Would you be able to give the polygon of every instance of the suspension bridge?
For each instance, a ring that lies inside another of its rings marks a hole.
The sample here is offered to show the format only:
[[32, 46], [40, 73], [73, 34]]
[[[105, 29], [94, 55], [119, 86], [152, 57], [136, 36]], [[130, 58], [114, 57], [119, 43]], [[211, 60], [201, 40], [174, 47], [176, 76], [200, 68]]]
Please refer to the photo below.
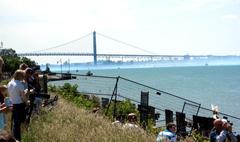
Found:
[[[96, 66], [97, 63], [99, 58], [109, 60], [116, 58], [121, 59], [123, 62], [123, 59], [136, 59], [136, 61], [144, 60], [151, 61], [160, 61], [165, 60], [163, 61], [176, 60], [186, 60], [207, 59], [219, 59], [240, 58], [240, 56], [228, 55], [223, 56], [205, 55], [160, 55], [131, 44], [121, 41], [106, 35], [94, 31], [94, 32], [73, 40], [64, 43], [56, 46], [35, 51], [32, 52], [18, 53], [17, 52], [18, 56], [78, 56], [93, 57], [93, 61]], [[130, 54], [122, 53], [124, 54], [114, 53], [98, 53], [97, 50], [97, 35], [104, 38], [118, 43], [129, 47], [136, 50], [143, 52], [145, 54]], [[80, 51], [80, 49], [76, 49], [76, 47], [71, 53], [71, 45], [86, 38], [92, 36], [92, 50], [90, 51]], [[66, 49], [69, 51], [61, 51], [60, 48], [68, 46], [70, 46]]]

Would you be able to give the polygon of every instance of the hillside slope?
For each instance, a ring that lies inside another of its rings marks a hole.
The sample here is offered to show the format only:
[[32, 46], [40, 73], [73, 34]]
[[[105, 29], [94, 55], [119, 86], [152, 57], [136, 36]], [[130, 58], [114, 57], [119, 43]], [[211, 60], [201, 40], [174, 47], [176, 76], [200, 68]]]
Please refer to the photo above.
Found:
[[155, 135], [147, 135], [144, 131], [138, 130], [128, 130], [114, 126], [112, 125], [110, 120], [107, 119], [102, 116], [88, 112], [63, 99], [59, 99], [57, 106], [56, 105], [52, 111], [43, 111], [42, 114], [34, 118], [29, 127], [27, 131], [24, 132], [22, 141], [27, 142], [146, 142], [150, 142], [155, 141]]

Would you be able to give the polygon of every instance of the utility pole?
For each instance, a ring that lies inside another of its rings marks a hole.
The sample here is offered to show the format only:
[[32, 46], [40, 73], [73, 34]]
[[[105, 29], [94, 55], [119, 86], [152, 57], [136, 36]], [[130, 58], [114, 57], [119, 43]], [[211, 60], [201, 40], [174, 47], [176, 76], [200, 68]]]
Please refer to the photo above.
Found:
[[97, 49], [96, 45], [97, 47], [96, 42], [96, 31], [94, 31], [93, 34], [93, 51], [94, 61], [94, 65], [97, 65]]

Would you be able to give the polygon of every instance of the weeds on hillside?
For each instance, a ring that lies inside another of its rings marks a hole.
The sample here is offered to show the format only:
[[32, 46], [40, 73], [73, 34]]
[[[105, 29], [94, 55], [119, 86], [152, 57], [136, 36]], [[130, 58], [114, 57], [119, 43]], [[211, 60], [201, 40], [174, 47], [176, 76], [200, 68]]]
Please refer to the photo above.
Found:
[[86, 109], [90, 109], [95, 107], [99, 107], [100, 101], [99, 103], [99, 98], [93, 96], [90, 100], [89, 97], [89, 96], [78, 93], [77, 89], [78, 85], [72, 85], [68, 83], [66, 83], [62, 86], [58, 86], [57, 88], [54, 84], [53, 86], [51, 85], [48, 87], [50, 92], [54, 92], [58, 94], [63, 97], [63, 98], [76, 104], [77, 106], [82, 107]]
[[72, 103], [64, 100], [60, 99], [57, 106], [49, 113], [42, 113], [40, 117], [33, 120], [29, 127], [28, 131], [23, 134], [23, 141], [26, 142], [67, 142], [124, 142], [136, 142], [134, 141], [141, 142], [150, 142], [155, 141], [155, 135], [149, 134], [142, 132], [129, 130], [118, 127], [113, 126], [109, 120], [100, 115], [94, 113], [90, 113], [87, 111], [78, 107]]
[[[100, 106], [99, 98], [94, 96], [90, 98], [87, 96], [83, 94], [78, 93], [77, 88], [79, 87], [76, 85], [72, 85], [66, 82], [63, 86], [59, 86], [57, 87], [53, 85], [54, 86], [49, 86], [49, 91], [58, 93], [61, 96], [70, 102], [72, 102], [78, 106], [82, 108], [89, 109]], [[149, 119], [147, 128], [143, 135], [143, 136], [147, 138], [148, 139], [142, 140], [145, 138], [140, 137], [140, 139], [138, 140], [134, 139], [135, 135], [132, 137], [128, 137], [128, 133], [125, 133], [125, 130], [123, 131], [127, 138], [122, 141], [155, 141], [156, 136], [160, 131], [164, 129], [160, 128], [156, 128], [155, 129], [153, 120]], [[125, 120], [128, 113], [135, 112], [139, 117], [139, 113], [136, 109], [135, 105], [132, 104], [130, 100], [124, 100], [126, 101], [121, 101], [116, 103], [115, 108], [115, 116], [117, 116], [122, 115]], [[107, 108], [106, 108], [102, 110], [103, 114], [101, 116], [101, 120], [105, 114], [110, 119], [114, 118], [113, 117], [114, 103], [112, 102], [107, 111]], [[119, 137], [115, 133], [121, 133], [122, 129], [119, 129], [119, 132], [115, 132], [115, 130], [112, 130], [114, 134], [110, 134], [119, 138], [116, 140], [112, 140], [114, 139], [112, 138], [107, 137], [104, 141], [115, 141], [122, 140], [121, 136]], [[197, 134], [194, 133], [195, 140], [196, 141], [205, 142], [206, 139]], [[183, 141], [190, 142], [194, 141], [192, 137], [188, 137], [180, 141]], [[111, 124], [110, 120], [106, 119], [104, 119], [104, 121], [108, 121], [107, 124]], [[91, 125], [90, 127], [96, 127], [95, 125]]]

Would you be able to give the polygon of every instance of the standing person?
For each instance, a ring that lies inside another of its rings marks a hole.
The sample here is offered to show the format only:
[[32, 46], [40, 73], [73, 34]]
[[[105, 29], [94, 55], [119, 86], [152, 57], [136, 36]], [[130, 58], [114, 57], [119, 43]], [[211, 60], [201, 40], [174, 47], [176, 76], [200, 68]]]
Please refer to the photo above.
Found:
[[5, 119], [4, 112], [8, 111], [7, 110], [7, 108], [4, 102], [5, 97], [5, 93], [7, 89], [8, 88], [4, 86], [0, 86], [0, 130], [4, 130], [6, 123], [5, 124]]
[[174, 123], [171, 122], [167, 124], [166, 129], [166, 130], [160, 132], [157, 137], [156, 141], [159, 142], [166, 142], [164, 141], [169, 142], [176, 142], [177, 140], [176, 129], [177, 131], [176, 126]]
[[18, 70], [14, 73], [13, 78], [8, 84], [8, 90], [10, 97], [11, 100], [13, 104], [12, 119], [13, 126], [12, 131], [15, 138], [20, 141], [21, 139], [21, 123], [24, 122], [25, 118], [25, 103], [27, 100], [27, 95], [29, 92], [26, 88], [26, 91], [22, 82], [24, 78], [25, 74], [24, 71], [20, 70]]
[[34, 91], [36, 92], [36, 96], [34, 101], [34, 105], [35, 111], [38, 115], [39, 114], [40, 108], [42, 104], [42, 98], [40, 96], [41, 92], [41, 88], [39, 74], [36, 70], [33, 74], [34, 80], [34, 86], [35, 90]]
[[[4, 125], [5, 126], [3, 113], [6, 109], [6, 107], [4, 103], [4, 99], [3, 90], [0, 90], [0, 130], [4, 129]], [[1, 78], [2, 76], [2, 70], [4, 63], [4, 61], [0, 55], [0, 79], [3, 79]]]
[[24, 69], [28, 68], [28, 65], [24, 63], [23, 63], [19, 65], [19, 69], [22, 70], [26, 70]]
[[[25, 89], [32, 90], [30, 89], [35, 89], [34, 86], [33, 70], [30, 68], [26, 68], [25, 71], [25, 77], [23, 83], [24, 81], [24, 85]], [[26, 123], [29, 124], [30, 122], [30, 120], [32, 113], [34, 105], [35, 95], [34, 93], [30, 93], [28, 99], [29, 97], [29, 103], [27, 107], [26, 105]]]
[[224, 121], [223, 121], [220, 119], [216, 119], [215, 121], [214, 119], [213, 125], [214, 123], [214, 127], [211, 131], [209, 136], [210, 142], [224, 142], [228, 140], [232, 142], [237, 142], [237, 140], [235, 136], [233, 135], [232, 131], [232, 127], [228, 122]]

